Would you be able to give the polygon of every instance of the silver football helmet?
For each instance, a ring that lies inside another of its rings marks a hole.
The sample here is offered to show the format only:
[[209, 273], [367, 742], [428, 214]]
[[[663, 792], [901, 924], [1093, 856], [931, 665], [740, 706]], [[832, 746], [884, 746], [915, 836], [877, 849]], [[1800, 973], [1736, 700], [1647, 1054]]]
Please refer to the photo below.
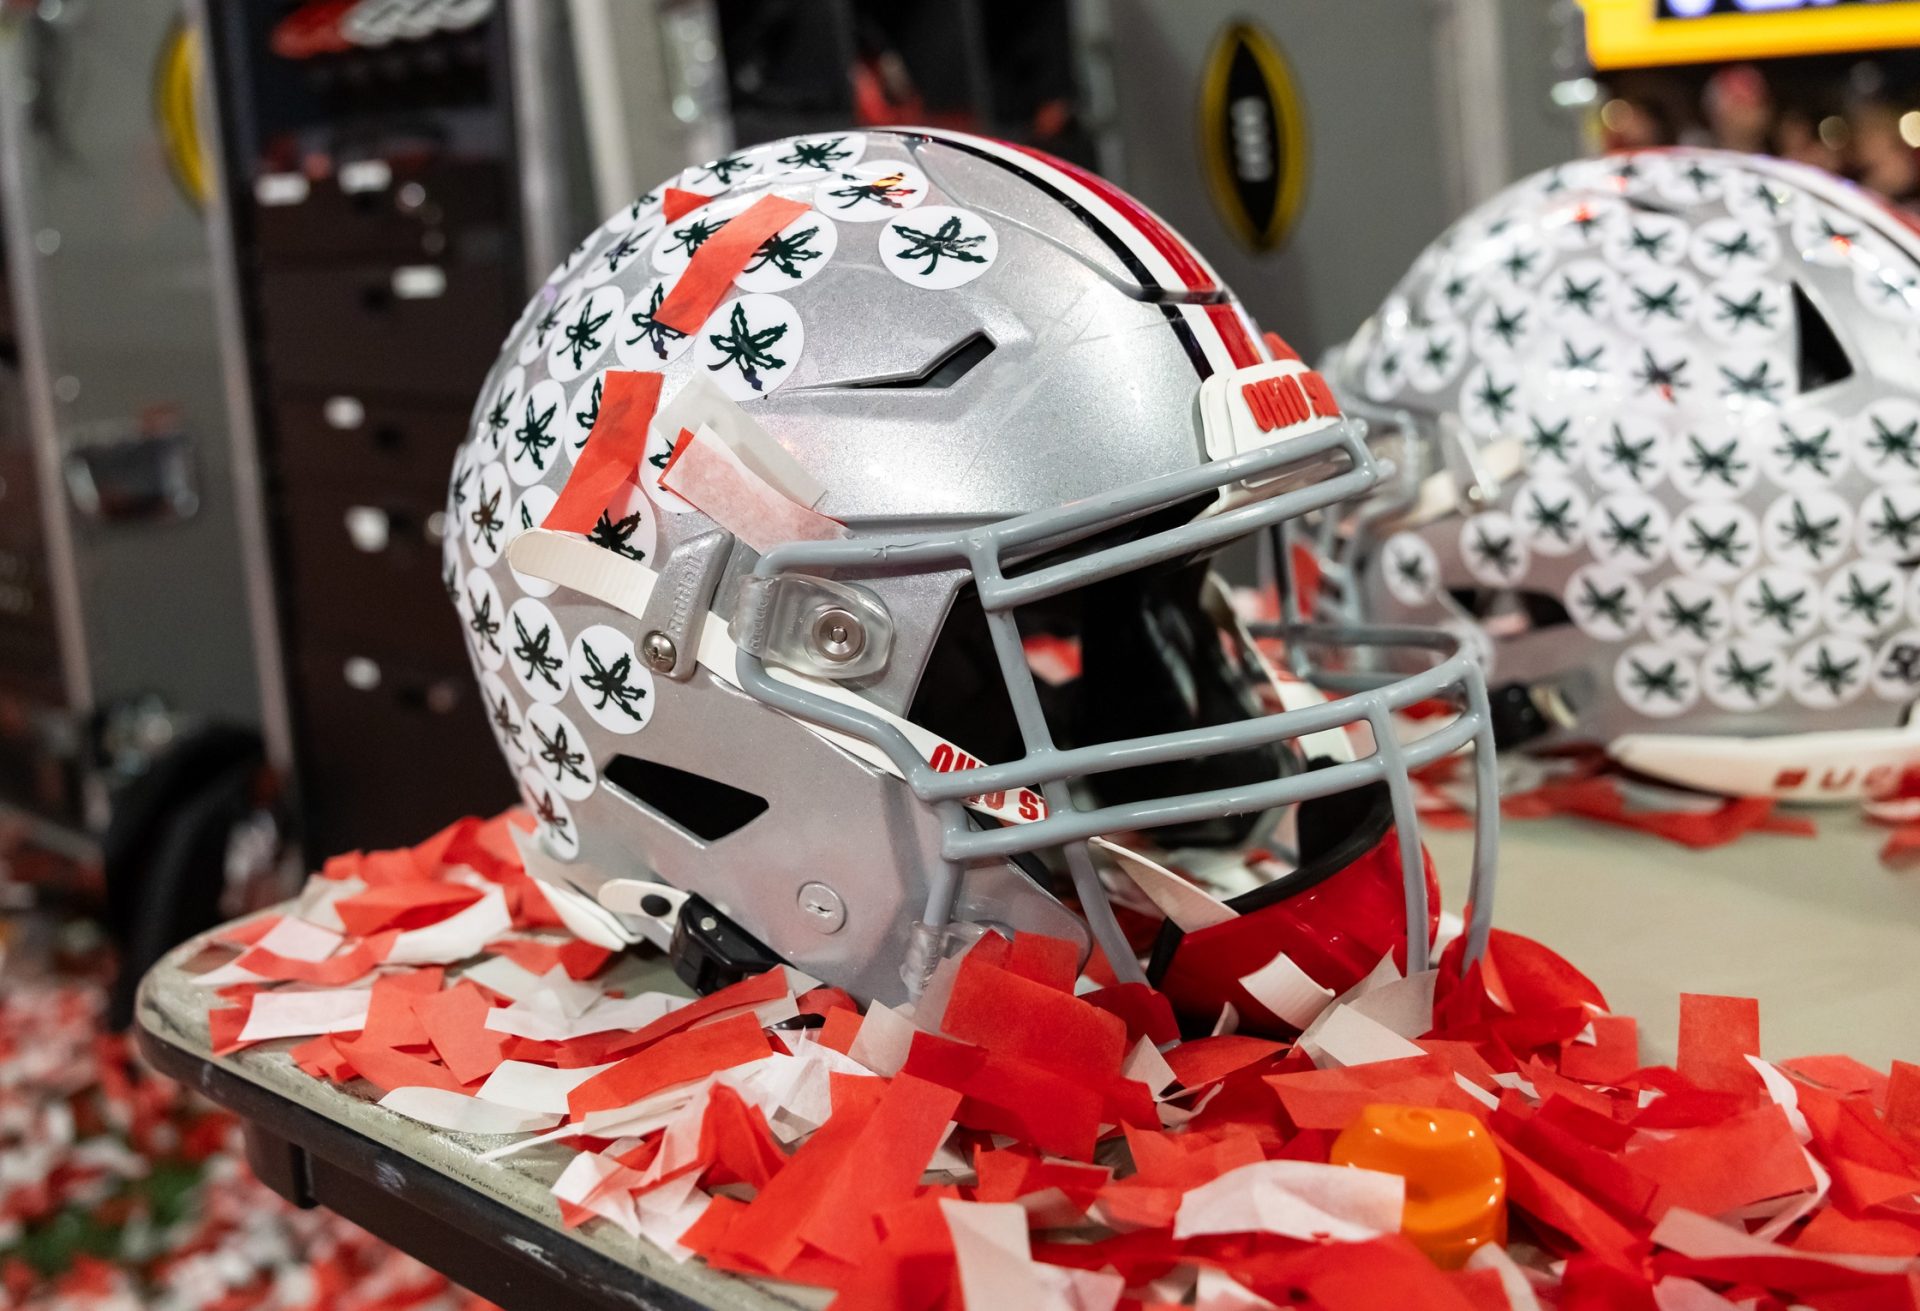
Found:
[[1378, 621], [1473, 625], [1483, 636], [1503, 745], [1601, 743], [1627, 768], [1722, 794], [1843, 800], [1884, 790], [1920, 759], [1920, 728], [1909, 715], [1920, 680], [1920, 231], [1874, 197], [1813, 169], [1726, 152], [1679, 148], [1572, 163], [1522, 181], [1459, 222], [1430, 248], [1328, 367], [1337, 391], [1400, 466], [1395, 486], [1350, 516], [1339, 558], [1356, 611]]
[[[1385, 475], [1316, 372], [1270, 352], [1236, 300], [1183, 240], [1123, 193], [1065, 163], [999, 142], [934, 130], [794, 137], [695, 167], [611, 218], [556, 270], [513, 330], [485, 384], [452, 477], [446, 571], [499, 740], [538, 823], [524, 850], [568, 919], [592, 933], [669, 938], [682, 972], [703, 986], [778, 959], [867, 999], [909, 999], [953, 945], [990, 928], [1098, 944], [1119, 979], [1143, 975], [1109, 898], [1163, 911], [1178, 891], [1139, 849], [1147, 832], [1186, 849], [1249, 850], [1285, 814], [1292, 867], [1219, 907], [1179, 910], [1158, 948], [1156, 977], [1198, 1014], [1224, 961], [1249, 974], [1282, 951], [1326, 989], [1344, 988], [1393, 950], [1413, 970], [1427, 963], [1435, 914], [1407, 770], [1490, 735], [1477, 665], [1445, 639], [1418, 632], [1369, 636], [1426, 649], [1426, 667], [1334, 702], [1280, 693], [1207, 569], [1210, 556], [1279, 522], [1365, 493]], [[625, 435], [645, 450], [585, 535], [542, 528], [589, 444]], [[780, 512], [687, 491], [672, 470], [696, 434], [726, 444], [783, 496]], [[718, 271], [705, 243], [767, 195], [802, 204], [798, 217]], [[1404, 748], [1388, 729], [1391, 710], [1435, 696], [1462, 712], [1435, 737]], [[659, 399], [644, 433], [603, 417], [628, 374], [659, 374]], [[723, 292], [694, 331], [665, 309], [684, 278]], [[830, 528], [823, 540], [763, 540], [788, 510]], [[1484, 939], [1491, 840], [1481, 852], [1467, 948]]]

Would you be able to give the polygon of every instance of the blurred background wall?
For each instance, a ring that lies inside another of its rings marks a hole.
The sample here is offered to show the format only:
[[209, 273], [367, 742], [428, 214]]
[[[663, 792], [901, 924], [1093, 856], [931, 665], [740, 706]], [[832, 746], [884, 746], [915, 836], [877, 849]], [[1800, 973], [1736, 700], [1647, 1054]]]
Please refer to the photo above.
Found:
[[1920, 5], [1904, 0], [1586, 0], [967, 0], [0, 0], [0, 228], [0, 848], [14, 877], [52, 895], [107, 899], [138, 957], [337, 850], [413, 841], [456, 816], [511, 801], [440, 578], [447, 470], [480, 380], [531, 286], [607, 213], [679, 169], [764, 138], [845, 126], [928, 123], [1006, 136], [1111, 175], [1159, 209], [1211, 257], [1261, 320], [1311, 355], [1347, 335], [1445, 222], [1520, 174], [1604, 146], [1703, 141], [1819, 162], [1908, 205], [1920, 197]]

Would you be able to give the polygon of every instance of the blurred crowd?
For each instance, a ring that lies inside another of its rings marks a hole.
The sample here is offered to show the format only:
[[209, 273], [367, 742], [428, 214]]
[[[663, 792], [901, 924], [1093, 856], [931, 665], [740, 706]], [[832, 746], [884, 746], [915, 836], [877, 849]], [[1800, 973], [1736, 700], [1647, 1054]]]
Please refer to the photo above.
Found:
[[1920, 213], [1920, 54], [1868, 61], [1794, 60], [1693, 69], [1636, 70], [1609, 77], [1600, 119], [1604, 142], [1609, 149], [1681, 144], [1706, 145], [1767, 154], [1814, 165], [1851, 179], [1911, 211]]

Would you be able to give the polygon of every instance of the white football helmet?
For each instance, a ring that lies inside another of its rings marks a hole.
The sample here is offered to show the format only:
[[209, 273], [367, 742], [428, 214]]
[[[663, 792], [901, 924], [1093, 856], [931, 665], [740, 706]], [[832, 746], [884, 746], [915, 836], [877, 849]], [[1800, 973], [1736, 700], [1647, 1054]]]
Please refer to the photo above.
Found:
[[[1231, 999], [1256, 1023], [1270, 1016], [1237, 982], [1283, 952], [1322, 988], [1344, 989], [1391, 951], [1416, 970], [1426, 964], [1435, 916], [1407, 770], [1490, 734], [1477, 666], [1443, 638], [1414, 634], [1432, 658], [1419, 673], [1332, 703], [1280, 693], [1207, 570], [1218, 550], [1373, 488], [1384, 475], [1318, 375], [1290, 355], [1274, 359], [1239, 304], [1184, 241], [1123, 193], [1059, 160], [949, 131], [873, 131], [788, 139], [695, 167], [611, 218], [568, 258], [530, 304], [486, 382], [452, 478], [446, 568], [497, 734], [539, 824], [525, 854], [567, 917], [594, 934], [655, 936], [700, 987], [780, 959], [867, 999], [911, 998], [951, 946], [992, 927], [1098, 944], [1121, 980], [1144, 976], [1109, 897], [1172, 916], [1156, 952], [1155, 977], [1185, 1010], [1209, 1020]], [[1223, 910], [1133, 852], [1152, 833], [1191, 849], [1246, 854], [1284, 814], [1293, 851]], [[593, 436], [643, 439], [589, 534], [542, 528]], [[802, 204], [797, 217], [723, 267], [706, 243], [769, 195]], [[1434, 739], [1403, 749], [1385, 729], [1392, 709], [1437, 695], [1462, 710]], [[675, 481], [705, 441], [757, 500]], [[602, 401], [660, 375], [652, 418], [603, 419]], [[669, 325], [682, 280], [714, 291], [704, 323]], [[1491, 841], [1483, 848], [1468, 949], [1484, 940]], [[1351, 752], [1344, 726], [1368, 725], [1378, 745]], [[787, 521], [813, 524], [815, 539], [781, 540]], [[1037, 679], [1028, 651], [1050, 653]]]
[[1337, 391], [1399, 465], [1397, 484], [1349, 518], [1336, 572], [1355, 611], [1374, 621], [1474, 625], [1484, 637], [1502, 745], [1602, 743], [1622, 765], [1666, 780], [1733, 795], [1845, 801], [1889, 789], [1920, 756], [1920, 730], [1910, 715], [1920, 682], [1920, 231], [1875, 197], [1813, 169], [1726, 152], [1677, 148], [1571, 163], [1520, 182], [1460, 221], [1431, 247], [1328, 367]]

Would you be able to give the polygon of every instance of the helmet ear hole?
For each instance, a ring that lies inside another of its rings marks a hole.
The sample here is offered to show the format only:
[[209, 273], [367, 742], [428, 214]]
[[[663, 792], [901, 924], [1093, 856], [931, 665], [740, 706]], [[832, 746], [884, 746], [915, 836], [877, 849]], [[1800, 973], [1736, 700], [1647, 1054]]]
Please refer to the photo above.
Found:
[[769, 809], [767, 799], [715, 779], [637, 757], [620, 754], [607, 762], [601, 772], [602, 780], [637, 803], [704, 842], [713, 842], [739, 831]]
[[1793, 287], [1801, 392], [1810, 392], [1829, 386], [1852, 376], [1854, 369], [1832, 326], [1798, 282]]

